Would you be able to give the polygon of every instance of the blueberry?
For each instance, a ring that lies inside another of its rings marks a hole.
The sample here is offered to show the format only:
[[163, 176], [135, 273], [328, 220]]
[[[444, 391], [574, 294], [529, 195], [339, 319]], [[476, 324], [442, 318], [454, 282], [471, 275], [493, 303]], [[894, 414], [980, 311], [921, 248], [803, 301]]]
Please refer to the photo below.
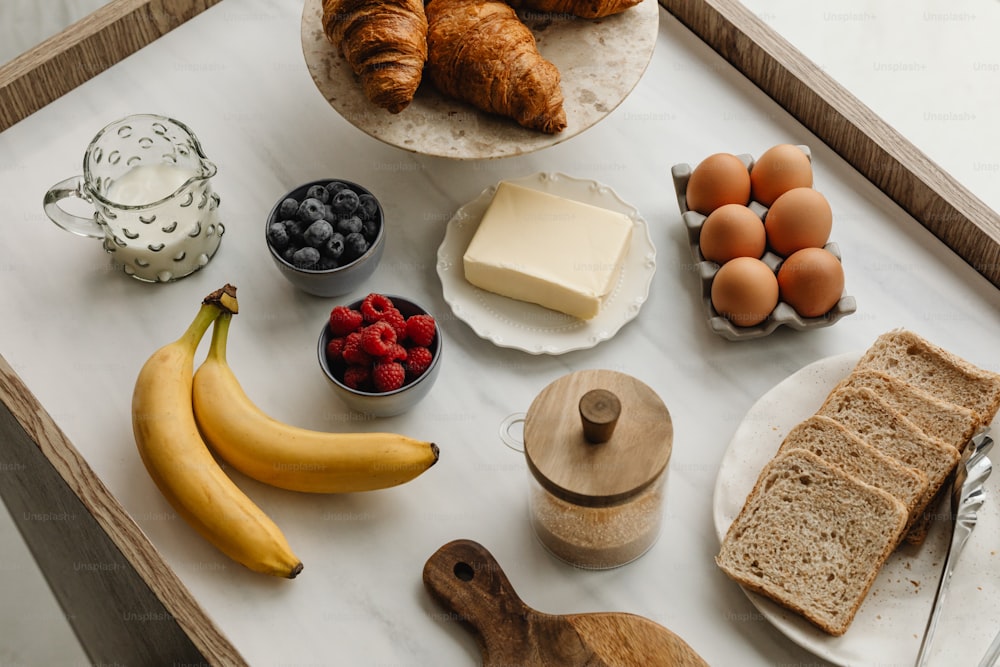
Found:
[[284, 224], [280, 220], [269, 224], [267, 231], [267, 237], [270, 244], [277, 250], [285, 249], [290, 242], [289, 234]]
[[302, 201], [298, 208], [298, 216], [299, 220], [310, 223], [324, 218], [325, 211], [324, 203], [314, 198], [307, 198]]
[[336, 268], [340, 265], [337, 259], [326, 256], [321, 256], [319, 260], [312, 268], [315, 270], [328, 270]]
[[314, 222], [304, 231], [303, 236], [305, 242], [310, 246], [316, 248], [320, 248], [330, 237], [334, 231], [329, 222], [321, 219]]
[[287, 219], [280, 222], [285, 228], [291, 243], [300, 246], [303, 244], [303, 234], [307, 226], [307, 225], [296, 219]]
[[326, 256], [335, 259], [340, 258], [345, 249], [345, 239], [343, 235], [338, 232], [333, 232], [332, 234], [321, 249], [322, 253]]
[[359, 195], [359, 208], [362, 212], [360, 214], [363, 220], [373, 220], [377, 217], [378, 211], [378, 203], [373, 195], [367, 193]]
[[299, 203], [296, 199], [290, 197], [285, 199], [279, 204], [277, 218], [282, 219], [292, 218], [296, 216], [298, 211]]
[[378, 233], [379, 225], [378, 221], [374, 219], [365, 219], [363, 222], [362, 233], [369, 242], [373, 242]]
[[364, 254], [370, 246], [361, 233], [350, 233], [345, 236], [345, 255], [351, 258], [357, 258]]
[[282, 258], [287, 262], [291, 264], [293, 263], [293, 257], [295, 253], [299, 248], [299, 246], [294, 245], [290, 245], [284, 249], [281, 254]]
[[363, 222], [356, 216], [350, 216], [339, 219], [336, 224], [336, 231], [337, 231], [346, 236], [352, 233], [360, 233], [363, 228]]
[[320, 257], [319, 251], [315, 248], [307, 246], [294, 252], [291, 263], [298, 268], [308, 269], [313, 267], [319, 261]]
[[333, 196], [338, 192], [343, 189], [348, 188], [348, 184], [338, 181], [332, 181], [325, 186], [329, 194], [329, 199], [332, 200]]
[[358, 207], [359, 203], [359, 196], [352, 190], [345, 188], [335, 193], [331, 202], [334, 212], [340, 215], [345, 215], [353, 214]]
[[332, 206], [328, 202], [325, 207], [324, 219], [332, 225], [336, 223], [338, 216], [333, 210]]
[[309, 187], [306, 192], [305, 197], [308, 198], [314, 198], [325, 204], [329, 202], [330, 198], [330, 192], [322, 185], [317, 184]]

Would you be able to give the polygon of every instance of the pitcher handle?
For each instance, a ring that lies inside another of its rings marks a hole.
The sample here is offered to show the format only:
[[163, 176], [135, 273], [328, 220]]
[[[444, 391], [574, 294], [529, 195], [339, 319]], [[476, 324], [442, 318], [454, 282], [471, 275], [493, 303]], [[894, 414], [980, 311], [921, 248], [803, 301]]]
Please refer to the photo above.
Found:
[[104, 238], [105, 234], [103, 229], [94, 217], [88, 218], [68, 213], [58, 204], [61, 200], [70, 197], [77, 197], [89, 202], [90, 198], [83, 192], [83, 178], [79, 176], [74, 176], [58, 183], [50, 188], [44, 196], [43, 207], [46, 214], [55, 224], [72, 233], [87, 237], [98, 238]]

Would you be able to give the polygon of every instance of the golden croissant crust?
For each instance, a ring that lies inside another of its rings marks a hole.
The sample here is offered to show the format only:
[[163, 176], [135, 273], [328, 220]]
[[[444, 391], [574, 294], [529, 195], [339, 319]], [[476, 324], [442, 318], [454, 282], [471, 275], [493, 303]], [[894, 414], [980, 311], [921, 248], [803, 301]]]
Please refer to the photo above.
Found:
[[512, 118], [524, 127], [552, 134], [562, 131], [567, 123], [558, 68], [540, 55], [533, 35], [507, 3], [497, 0], [430, 0], [426, 7], [428, 26], [428, 55], [426, 76], [441, 93], [468, 103], [482, 110]]
[[640, 3], [643, 0], [507, 0], [510, 5], [516, 9], [525, 9], [545, 13], [564, 14], [587, 19], [602, 18], [622, 12]]
[[420, 83], [427, 55], [427, 19], [422, 0], [323, 0], [323, 29], [330, 42], [335, 45], [359, 78], [366, 96], [372, 103], [393, 113], [398, 113], [409, 105]]

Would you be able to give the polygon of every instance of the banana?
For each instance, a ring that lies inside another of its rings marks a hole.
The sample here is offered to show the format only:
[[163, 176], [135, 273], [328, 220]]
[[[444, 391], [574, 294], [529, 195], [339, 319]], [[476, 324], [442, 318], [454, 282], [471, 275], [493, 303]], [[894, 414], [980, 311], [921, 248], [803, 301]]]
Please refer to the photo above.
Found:
[[223, 312], [214, 323], [211, 345], [206, 358], [195, 373], [192, 394], [195, 417], [202, 434], [211, 449], [232, 467], [255, 480], [288, 490], [317, 493], [345, 493], [382, 489], [410, 481], [429, 469], [439, 459], [439, 449], [435, 444], [392, 433], [333, 433], [304, 429], [281, 422], [264, 413], [245, 393], [228, 363], [226, 356], [227, 340], [232, 314]]
[[192, 409], [192, 378], [195, 352], [208, 328], [220, 314], [237, 310], [234, 287], [228, 285], [205, 298], [195, 318], [181, 337], [155, 351], [142, 367], [135, 385], [132, 402], [132, 417], [135, 440], [143, 462], [159, 489], [182, 518], [207, 540], [232, 559], [255, 571], [275, 576], [293, 578], [302, 570], [302, 564], [293, 553], [279, 528], [234, 484], [217, 463], [199, 433]]

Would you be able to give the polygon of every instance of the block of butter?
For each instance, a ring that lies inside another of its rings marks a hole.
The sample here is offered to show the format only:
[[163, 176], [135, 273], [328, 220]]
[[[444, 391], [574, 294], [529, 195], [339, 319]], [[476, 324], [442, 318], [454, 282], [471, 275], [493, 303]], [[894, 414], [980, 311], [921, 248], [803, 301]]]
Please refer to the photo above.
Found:
[[599, 312], [602, 298], [612, 289], [630, 245], [633, 221], [624, 214], [503, 181], [498, 186], [463, 257], [465, 280], [480, 288], [507, 297], [536, 304], [583, 319], [592, 318]]

